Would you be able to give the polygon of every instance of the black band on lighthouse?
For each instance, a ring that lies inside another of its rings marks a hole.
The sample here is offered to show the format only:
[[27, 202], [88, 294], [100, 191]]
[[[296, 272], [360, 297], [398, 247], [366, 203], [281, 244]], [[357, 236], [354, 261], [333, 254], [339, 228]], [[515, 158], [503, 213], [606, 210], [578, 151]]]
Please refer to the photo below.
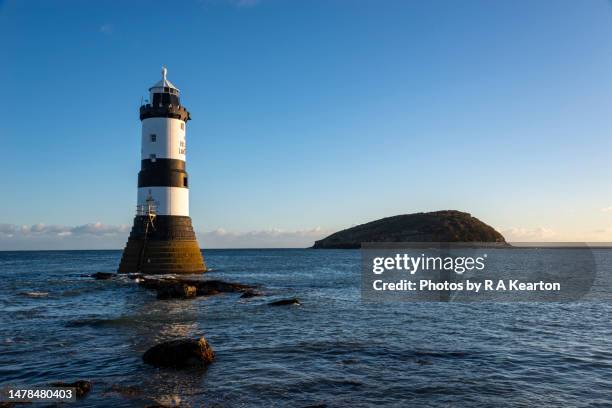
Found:
[[155, 105], [149, 104], [145, 104], [140, 107], [140, 119], [143, 120], [148, 118], [159, 117], [164, 117], [177, 119], [187, 121], [191, 119], [190, 114], [184, 107], [180, 106], [159, 104]]
[[177, 159], [157, 158], [156, 157], [155, 161], [148, 159], [141, 160], [141, 170], [145, 171], [156, 170], [170, 170], [168, 171], [176, 170], [186, 170], [185, 161]]
[[156, 159], [155, 161], [149, 160], [141, 160], [141, 170], [138, 175], [138, 187], [179, 187], [188, 188], [188, 175], [185, 170], [185, 162], [181, 160], [171, 159]]

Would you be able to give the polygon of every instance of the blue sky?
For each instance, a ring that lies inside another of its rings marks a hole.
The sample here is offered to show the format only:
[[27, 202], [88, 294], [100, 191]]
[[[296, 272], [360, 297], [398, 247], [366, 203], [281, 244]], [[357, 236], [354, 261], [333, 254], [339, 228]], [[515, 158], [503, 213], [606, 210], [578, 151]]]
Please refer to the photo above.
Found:
[[395, 1], [201, 0], [171, 2], [129, 1], [5, 1], [0, 3], [0, 74], [3, 79], [0, 176], [0, 249], [43, 248], [121, 248], [134, 215], [140, 139], [139, 104], [149, 86], [158, 80], [161, 64], [167, 65], [169, 79], [182, 89], [182, 100], [193, 115], [187, 133], [192, 219], [204, 246], [304, 246], [332, 231], [389, 215], [443, 209], [465, 210], [502, 231], [509, 240], [612, 241], [612, 6], [607, 1]]

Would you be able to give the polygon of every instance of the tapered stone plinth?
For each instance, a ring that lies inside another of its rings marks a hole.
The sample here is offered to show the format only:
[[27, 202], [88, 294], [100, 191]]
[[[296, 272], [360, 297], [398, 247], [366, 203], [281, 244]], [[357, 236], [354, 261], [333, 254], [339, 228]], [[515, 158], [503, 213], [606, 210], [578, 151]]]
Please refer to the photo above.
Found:
[[134, 223], [118, 269], [118, 273], [125, 273], [138, 272], [146, 274], [185, 274], [202, 273], [206, 271], [206, 267], [193, 229], [190, 216], [168, 216], [158, 215], [150, 224], [148, 216], [135, 216]]

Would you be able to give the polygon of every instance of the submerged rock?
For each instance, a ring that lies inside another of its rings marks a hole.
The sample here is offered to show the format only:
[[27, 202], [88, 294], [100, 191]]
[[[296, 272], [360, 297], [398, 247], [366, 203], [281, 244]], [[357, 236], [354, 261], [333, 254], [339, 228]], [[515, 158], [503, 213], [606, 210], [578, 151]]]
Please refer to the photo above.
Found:
[[113, 384], [110, 388], [105, 391], [108, 393], [115, 393], [127, 398], [133, 398], [142, 395], [142, 390], [139, 386], [133, 385], [129, 385]]
[[97, 280], [107, 280], [112, 278], [116, 275], [114, 273], [102, 272], [98, 272], [93, 274], [90, 276]]
[[244, 291], [240, 298], [250, 298], [259, 296], [263, 296], [263, 293], [260, 292], [252, 289], [247, 289], [249, 290]]
[[152, 347], [143, 354], [143, 361], [147, 364], [157, 367], [172, 367], [176, 368], [199, 367], [204, 367], [210, 364], [214, 359], [215, 354], [212, 348], [204, 337], [197, 339], [180, 339], [161, 343]]
[[60, 382], [56, 382], [51, 384], [52, 386], [57, 387], [64, 387], [75, 388], [75, 394], [77, 398], [81, 398], [91, 391], [92, 386], [91, 382], [83, 380], [78, 380], [72, 383]]
[[181, 407], [181, 399], [179, 395], [165, 395], [158, 397], [154, 398], [154, 403], [151, 405], [147, 405], [146, 408], [168, 408]]
[[292, 298], [290, 299], [284, 299], [268, 303], [268, 305], [273, 306], [295, 305], [299, 305], [301, 304], [297, 298]]
[[195, 297], [197, 292], [197, 287], [181, 283], [171, 283], [164, 285], [160, 286], [157, 290], [157, 299], [182, 299], [191, 298]]

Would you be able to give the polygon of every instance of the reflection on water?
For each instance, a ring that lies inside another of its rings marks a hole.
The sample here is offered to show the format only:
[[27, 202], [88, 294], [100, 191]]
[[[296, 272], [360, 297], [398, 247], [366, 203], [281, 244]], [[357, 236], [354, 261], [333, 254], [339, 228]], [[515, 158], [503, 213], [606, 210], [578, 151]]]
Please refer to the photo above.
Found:
[[[95, 388], [78, 406], [142, 406], [153, 403], [186, 406], [302, 406], [325, 403], [329, 406], [438, 406], [442, 405], [477, 406], [570, 406], [607, 403], [612, 385], [609, 374], [612, 367], [610, 304], [603, 302], [520, 304], [363, 303], [360, 298], [360, 254], [355, 251], [269, 250], [206, 251], [206, 260], [215, 270], [210, 277], [266, 286], [267, 298], [240, 299], [238, 294], [225, 294], [209, 298], [160, 301], [130, 280], [95, 281], [82, 275], [116, 269], [121, 251], [35, 252], [0, 253], [0, 383], [5, 384], [44, 384], [60, 380], [90, 379]], [[217, 353], [216, 361], [205, 370], [159, 370], [142, 364], [143, 351], [162, 340], [205, 335]], [[600, 273], [594, 290], [609, 293], [612, 251], [594, 250]], [[302, 306], [270, 307], [265, 304], [273, 298], [299, 296]]]

